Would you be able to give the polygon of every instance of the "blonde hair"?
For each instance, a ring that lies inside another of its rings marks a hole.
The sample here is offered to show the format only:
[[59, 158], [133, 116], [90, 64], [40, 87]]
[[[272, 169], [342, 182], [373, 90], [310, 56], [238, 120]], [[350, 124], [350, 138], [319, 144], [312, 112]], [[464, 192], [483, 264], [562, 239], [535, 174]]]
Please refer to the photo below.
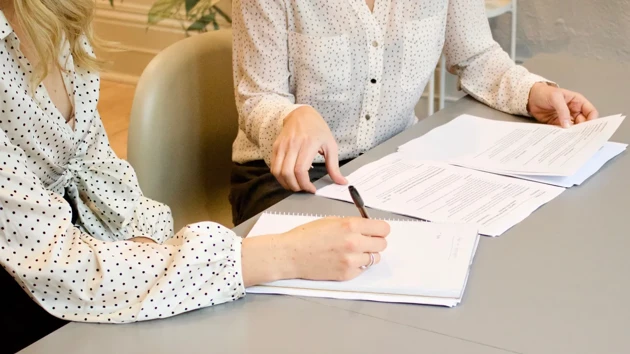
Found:
[[63, 70], [59, 61], [64, 38], [69, 42], [70, 50], [75, 64], [84, 69], [98, 71], [103, 63], [93, 56], [89, 48], [84, 43], [84, 37], [90, 46], [98, 47], [102, 42], [95, 38], [91, 24], [93, 19], [95, 4], [94, 0], [14, 0], [15, 15], [21, 27], [27, 34], [32, 43], [39, 60], [34, 68], [33, 83], [36, 88], [48, 74], [51, 68], [56, 66]]

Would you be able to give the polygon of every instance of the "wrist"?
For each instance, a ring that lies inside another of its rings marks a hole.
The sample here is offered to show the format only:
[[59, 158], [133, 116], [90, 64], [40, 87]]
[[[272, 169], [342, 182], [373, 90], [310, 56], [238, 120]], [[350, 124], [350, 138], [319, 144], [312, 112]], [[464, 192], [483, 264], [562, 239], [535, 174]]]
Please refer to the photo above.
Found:
[[242, 254], [243, 279], [246, 287], [259, 284], [271, 282], [279, 280], [297, 278], [296, 264], [293, 249], [288, 239], [285, 235], [271, 235], [243, 239]]
[[298, 250], [298, 245], [293, 242], [294, 238], [288, 233], [283, 233], [285, 234], [274, 235], [274, 242], [276, 247], [274, 256], [277, 257], [278, 262], [277, 266], [278, 270], [277, 273], [279, 277], [278, 280], [285, 279], [296, 279], [300, 278], [300, 272], [298, 268], [299, 261]]
[[311, 106], [305, 105], [301, 105], [299, 106], [298, 106], [292, 110], [286, 115], [285, 116], [283, 120], [283, 125], [286, 125], [288, 121], [301, 118], [303, 116], [307, 115], [314, 110]]
[[526, 107], [527, 113], [531, 115], [531, 105], [533, 96], [535, 96], [536, 91], [540, 90], [542, 86], [546, 86], [546, 84], [542, 82], [535, 82], [531, 87], [528, 96], [528, 101]]
[[548, 88], [557, 88], [558, 86], [554, 83], [546, 81], [539, 81], [534, 83], [531, 87], [528, 95], [528, 99], [526, 107], [527, 113], [531, 115], [531, 104], [533, 99], [535, 100], [536, 97], [540, 97], [539, 91], [544, 90]]

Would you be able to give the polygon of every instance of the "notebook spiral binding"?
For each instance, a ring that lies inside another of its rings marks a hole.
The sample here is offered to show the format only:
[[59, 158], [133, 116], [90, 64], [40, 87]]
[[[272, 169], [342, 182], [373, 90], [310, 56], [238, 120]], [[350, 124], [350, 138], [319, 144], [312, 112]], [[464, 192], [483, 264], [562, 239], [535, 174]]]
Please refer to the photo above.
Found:
[[[279, 215], [294, 216], [311, 217], [315, 218], [336, 217], [347, 217], [349, 216], [333, 215], [314, 214], [306, 213], [289, 212], [271, 211], [266, 211], [262, 213], [264, 214]], [[385, 218], [371, 218], [374, 220], [388, 221], [407, 222], [430, 222], [429, 220], [423, 219], [410, 219], [412, 220], [407, 219]]]

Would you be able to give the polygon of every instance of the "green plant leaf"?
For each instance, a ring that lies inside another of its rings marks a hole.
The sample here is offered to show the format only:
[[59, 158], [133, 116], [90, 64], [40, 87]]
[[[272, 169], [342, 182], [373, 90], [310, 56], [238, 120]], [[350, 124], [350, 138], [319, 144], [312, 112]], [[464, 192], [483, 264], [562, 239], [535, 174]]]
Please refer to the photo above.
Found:
[[183, 3], [184, 0], [157, 0], [152, 6], [148, 14], [148, 24], [155, 24], [165, 19], [172, 18], [176, 14]]
[[[166, 19], [174, 19], [187, 22], [191, 20], [192, 24], [185, 28], [186, 32], [191, 31], [197, 31], [202, 32], [207, 30], [210, 23], [215, 30], [219, 29], [219, 24], [217, 20], [217, 16], [221, 17], [229, 23], [232, 22], [230, 16], [215, 5], [220, 0], [156, 0], [150, 10], [148, 16], [148, 24], [152, 25]], [[182, 17], [183, 14], [179, 12], [183, 7], [186, 12], [186, 16]], [[108, 0], [112, 3], [115, 0]]]
[[[217, 6], [213, 6], [213, 8], [216, 12], [218, 14], [222, 17], [229, 23], [231, 24], [232, 22], [231, 17], [228, 15]], [[218, 29], [218, 22], [215, 27], [215, 29]]]
[[187, 14], [198, 4], [200, 0], [185, 0], [185, 9]]
[[214, 23], [215, 29], [218, 25], [216, 24], [215, 13], [210, 13], [201, 17], [191, 24], [187, 29], [187, 31], [204, 31], [208, 25], [208, 24], [213, 23]]

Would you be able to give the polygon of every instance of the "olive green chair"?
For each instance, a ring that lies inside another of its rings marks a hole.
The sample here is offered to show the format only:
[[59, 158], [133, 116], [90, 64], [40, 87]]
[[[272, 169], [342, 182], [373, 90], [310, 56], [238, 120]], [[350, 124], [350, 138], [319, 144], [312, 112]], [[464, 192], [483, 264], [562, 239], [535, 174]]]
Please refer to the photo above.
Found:
[[227, 29], [193, 36], [172, 45], [156, 56], [145, 69], [138, 83], [132, 107], [128, 141], [128, 160], [136, 170], [141, 188], [146, 196], [169, 205], [173, 213], [176, 230], [190, 223], [209, 220], [232, 226], [230, 205], [228, 201], [231, 163], [231, 148], [238, 129], [238, 116], [235, 105], [232, 72], [232, 33]]

